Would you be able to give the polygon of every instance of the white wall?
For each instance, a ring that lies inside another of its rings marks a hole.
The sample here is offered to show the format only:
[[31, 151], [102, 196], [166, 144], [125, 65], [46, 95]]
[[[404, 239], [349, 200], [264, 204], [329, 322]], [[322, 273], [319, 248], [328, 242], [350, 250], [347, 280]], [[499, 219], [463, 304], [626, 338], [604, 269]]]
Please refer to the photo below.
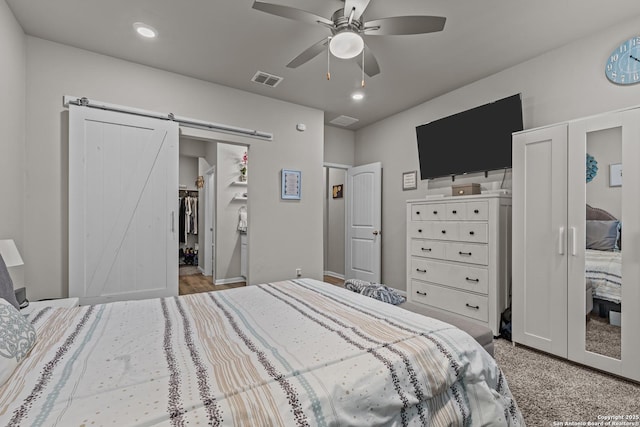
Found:
[[609, 170], [611, 164], [623, 163], [622, 154], [622, 128], [613, 128], [589, 133], [587, 137], [587, 152], [595, 158], [598, 163], [598, 170], [596, 175], [592, 181], [586, 184], [586, 201], [590, 206], [603, 209], [607, 211], [618, 219], [622, 219], [622, 187], [611, 187], [609, 177], [610, 177]]
[[[433, 180], [427, 185], [427, 181], [421, 182], [417, 190], [401, 192], [401, 173], [419, 169], [415, 127], [422, 124], [517, 93], [522, 93], [525, 129], [640, 104], [640, 85], [625, 87], [610, 84], [604, 74], [604, 65], [611, 52], [620, 42], [637, 33], [637, 17], [611, 28], [555, 50], [395, 115], [356, 132], [356, 164], [359, 165], [381, 160], [383, 167], [383, 250], [382, 279], [384, 283], [399, 289], [406, 289], [405, 268], [405, 218], [406, 200], [424, 197], [427, 192], [450, 192], [451, 181], [447, 179]], [[499, 181], [503, 178], [502, 172], [495, 172], [486, 181], [482, 175], [475, 175], [459, 180], [455, 183]], [[507, 187], [511, 178], [507, 175]]]
[[[30, 255], [25, 249], [23, 232], [25, 224], [23, 220], [24, 214], [25, 178], [25, 111], [26, 73], [25, 36], [5, 1], [0, 1], [0, 136], [0, 205], [0, 239], [11, 239], [15, 241], [25, 263], [29, 263], [31, 259]], [[24, 275], [22, 271], [12, 271], [22, 267], [17, 267], [10, 270], [16, 288], [24, 285]]]
[[[246, 206], [248, 202], [232, 200], [237, 193], [243, 193], [248, 191], [248, 186], [241, 186], [232, 184], [238, 180], [240, 175], [239, 168], [241, 158], [247, 147], [218, 143], [217, 148], [216, 184], [217, 188], [216, 233], [216, 282], [223, 280], [240, 277], [240, 234], [237, 228], [239, 216], [238, 210], [242, 206]], [[248, 167], [248, 176], [252, 176], [252, 170]], [[255, 184], [248, 180], [249, 185]]]
[[199, 171], [199, 164], [198, 157], [187, 156], [180, 154], [179, 159], [179, 181], [180, 189], [191, 190], [196, 190], [196, 184], [195, 184]]
[[[250, 222], [249, 273], [252, 284], [294, 277], [295, 267], [302, 267], [307, 277], [322, 278], [322, 171], [324, 128], [322, 111], [260, 96], [31, 37], [26, 38], [27, 78], [26, 187], [24, 217], [24, 245], [29, 264], [25, 271], [32, 299], [66, 296], [68, 271], [68, 189], [68, 113], [62, 106], [62, 95], [83, 96], [97, 100], [237, 126], [272, 132], [276, 136], [272, 142], [257, 142], [251, 147], [253, 183], [251, 187]], [[303, 171], [303, 200], [296, 203], [280, 201], [280, 172], [281, 168], [296, 169]], [[305, 123], [308, 129], [302, 133], [295, 130], [296, 123]], [[11, 85], [19, 85], [24, 81], [17, 77]]]

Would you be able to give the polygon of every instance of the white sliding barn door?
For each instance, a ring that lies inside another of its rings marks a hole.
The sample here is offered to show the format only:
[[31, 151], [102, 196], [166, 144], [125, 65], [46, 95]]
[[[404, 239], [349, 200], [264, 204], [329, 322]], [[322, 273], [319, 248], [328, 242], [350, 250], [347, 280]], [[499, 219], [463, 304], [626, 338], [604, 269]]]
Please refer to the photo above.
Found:
[[69, 123], [69, 297], [80, 297], [81, 304], [87, 304], [178, 295], [178, 216], [178, 124], [170, 121], [70, 105]]
[[380, 163], [374, 163], [348, 169], [347, 173], [346, 198], [346, 222], [345, 275], [346, 279], [354, 278], [379, 283], [381, 279], [381, 195], [382, 188], [381, 181], [382, 167]]

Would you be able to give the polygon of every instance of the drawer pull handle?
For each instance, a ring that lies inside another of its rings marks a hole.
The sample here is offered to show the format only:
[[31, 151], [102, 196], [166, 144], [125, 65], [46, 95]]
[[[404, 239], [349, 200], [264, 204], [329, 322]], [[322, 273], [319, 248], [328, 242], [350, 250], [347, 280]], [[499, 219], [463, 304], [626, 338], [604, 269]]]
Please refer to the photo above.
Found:
[[477, 210], [476, 208], [474, 211], [475, 214], [478, 214], [479, 212], [478, 208]]
[[453, 210], [452, 212], [453, 214], [457, 214], [457, 210]]
[[459, 255], [463, 255], [470, 256], [473, 254], [470, 252], [465, 252], [459, 251]]
[[419, 215], [420, 215], [420, 211], [416, 211], [416, 214]]
[[473, 236], [474, 234], [475, 236], [475, 232], [474, 231], [470, 231], [469, 234]]
[[466, 306], [470, 308], [472, 308], [477, 310], [481, 307], [477, 306], [471, 305], [467, 303], [466, 302]]
[[416, 268], [417, 273], [418, 272], [425, 273], [428, 271], [426, 269], [422, 269]]
[[468, 277], [464, 278], [468, 281], [473, 282], [479, 283], [479, 279], [478, 278], [474, 279], [472, 279]]
[[433, 250], [430, 248], [421, 248], [421, 250], [426, 252], [430, 252]]
[[435, 209], [433, 212], [434, 215], [437, 215], [438, 213], [437, 209], [436, 211]]
[[422, 229], [418, 229], [418, 231], [417, 229], [418, 233], [422, 233]]
[[427, 293], [426, 292], [416, 291], [416, 293], [423, 296], [427, 296]]
[[441, 230], [442, 234], [446, 234], [446, 230]]

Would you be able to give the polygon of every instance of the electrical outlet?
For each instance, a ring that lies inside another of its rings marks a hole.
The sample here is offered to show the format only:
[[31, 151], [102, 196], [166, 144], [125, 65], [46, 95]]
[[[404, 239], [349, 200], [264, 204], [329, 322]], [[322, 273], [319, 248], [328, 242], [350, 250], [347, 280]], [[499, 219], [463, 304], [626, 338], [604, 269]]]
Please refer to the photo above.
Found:
[[300, 268], [296, 268], [296, 275], [297, 277], [301, 277], [302, 275], [302, 269]]

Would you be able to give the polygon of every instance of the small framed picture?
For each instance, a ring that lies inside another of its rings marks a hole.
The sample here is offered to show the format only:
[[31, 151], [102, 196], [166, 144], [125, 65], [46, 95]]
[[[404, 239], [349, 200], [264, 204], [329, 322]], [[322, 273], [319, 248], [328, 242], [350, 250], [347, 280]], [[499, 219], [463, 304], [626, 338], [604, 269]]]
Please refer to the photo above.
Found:
[[404, 172], [402, 175], [402, 187], [403, 191], [409, 190], [413, 190], [417, 189], [417, 171], [410, 171], [408, 172]]
[[620, 163], [616, 164], [610, 164], [610, 181], [609, 186], [612, 187], [617, 187], [622, 186], [622, 165], [623, 164]]
[[343, 198], [343, 184], [339, 185], [334, 185], [332, 189], [332, 194], [334, 199]]
[[281, 179], [281, 199], [286, 200], [301, 200], [301, 171], [283, 169]]

